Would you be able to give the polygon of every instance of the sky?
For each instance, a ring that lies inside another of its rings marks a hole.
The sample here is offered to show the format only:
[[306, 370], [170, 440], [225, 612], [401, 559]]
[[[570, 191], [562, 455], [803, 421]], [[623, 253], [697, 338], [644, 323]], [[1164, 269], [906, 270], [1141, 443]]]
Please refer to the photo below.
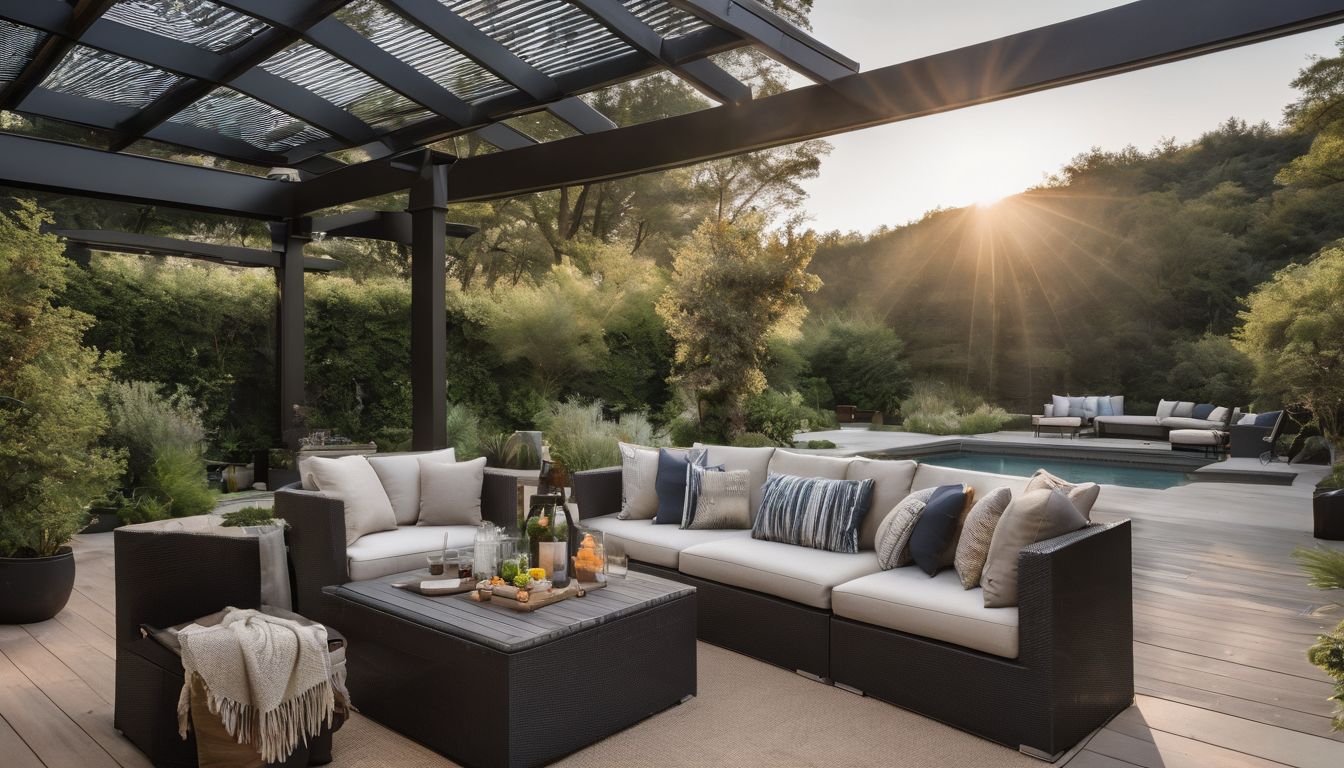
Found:
[[[1035, 186], [1078, 154], [1095, 146], [1114, 151], [1130, 144], [1148, 150], [1168, 136], [1187, 143], [1230, 117], [1279, 125], [1284, 107], [1296, 97], [1290, 83], [1312, 54], [1333, 55], [1344, 28], [1334, 27], [1013, 99], [830, 137], [835, 150], [823, 162], [819, 177], [804, 184], [810, 196], [806, 206], [815, 229], [868, 232], [884, 224], [893, 226], [917, 219], [928, 210], [987, 202]], [[816, 0], [812, 17], [814, 35], [870, 70], [1124, 4], [1121, 0]]]

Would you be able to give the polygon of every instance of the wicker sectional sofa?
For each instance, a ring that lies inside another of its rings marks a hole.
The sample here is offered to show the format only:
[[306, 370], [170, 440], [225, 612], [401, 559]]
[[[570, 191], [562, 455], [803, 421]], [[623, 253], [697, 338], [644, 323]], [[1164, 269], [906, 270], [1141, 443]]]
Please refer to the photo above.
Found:
[[[843, 554], [753, 539], [750, 531], [703, 531], [617, 518], [622, 496], [621, 468], [578, 473], [573, 479], [584, 526], [602, 529], [608, 540], [622, 543], [635, 568], [697, 587], [698, 635], [703, 640], [926, 715], [1039, 757], [1054, 758], [1132, 703], [1133, 689], [1131, 568], [1129, 522], [1098, 524], [1027, 548], [1020, 556], [1019, 606], [985, 609], [980, 589], [964, 590], [951, 569], [931, 579], [914, 567], [882, 571], [872, 550]], [[907, 462], [908, 477], [878, 480], [905, 486], [876, 490], [875, 499], [949, 483], [969, 483], [980, 495], [1002, 485], [1020, 493], [1027, 479]], [[773, 449], [710, 448], [709, 464], [751, 470], [763, 484]]]
[[[698, 638], [845, 688], [902, 706], [1035, 756], [1050, 758], [1062, 753], [1130, 704], [1133, 697], [1131, 566], [1128, 521], [1092, 526], [1024, 549], [1019, 559], [1019, 604], [1010, 608], [985, 609], [980, 589], [964, 590], [951, 569], [930, 579], [913, 567], [881, 571], [870, 539], [858, 554], [845, 554], [753, 539], [749, 530], [686, 530], [645, 520], [621, 520], [622, 472], [620, 467], [576, 473], [573, 482], [584, 526], [601, 529], [609, 541], [621, 543], [636, 569], [695, 586]], [[292, 486], [276, 493], [276, 512], [291, 524], [288, 533], [296, 611], [341, 628], [323, 587], [415, 567], [402, 562], [424, 562], [413, 534], [393, 531], [370, 534], [345, 547], [343, 503]], [[709, 447], [709, 463], [750, 471], [753, 509], [760, 507], [760, 487], [777, 458], [787, 461], [788, 473], [827, 476], [877, 469], [873, 528], [896, 501], [911, 491], [950, 483], [969, 483], [981, 494], [1005, 485], [1020, 493], [1027, 479], [900, 462], [815, 457], [772, 449]], [[482, 516], [503, 526], [515, 524], [518, 473], [487, 469], [482, 490]], [[354, 558], [373, 540], [386, 557], [374, 562]]]

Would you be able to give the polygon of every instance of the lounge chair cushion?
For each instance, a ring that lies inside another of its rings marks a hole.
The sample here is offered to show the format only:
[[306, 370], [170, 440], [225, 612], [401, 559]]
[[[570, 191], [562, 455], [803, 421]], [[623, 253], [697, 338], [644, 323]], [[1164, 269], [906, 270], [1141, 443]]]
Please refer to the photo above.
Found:
[[[1078, 397], [1071, 396], [1067, 399], [1069, 404], [1067, 416], [1081, 418], [1085, 416], [1085, 398], [1080, 396]], [[1060, 415], [1057, 411], [1056, 415]]]
[[1110, 396], [1112, 416], [1124, 416], [1124, 396]]
[[832, 590], [832, 610], [836, 616], [949, 643], [1006, 658], [1017, 658], [1019, 652], [1018, 607], [985, 608], [981, 589], [964, 590], [955, 572], [948, 570], [931, 579], [917, 568], [905, 567], [865, 576], [837, 586]]
[[830, 609], [832, 587], [879, 571], [876, 554], [870, 550], [853, 554], [833, 552], [750, 538], [735, 539], [694, 545], [681, 552], [679, 570], [686, 574], [745, 589], [757, 591], [821, 609]]
[[871, 479], [875, 480], [869, 511], [860, 527], [859, 550], [871, 550], [876, 548], [878, 529], [887, 515], [909, 494], [918, 463], [910, 460], [877, 460], [856, 458], [849, 464], [845, 478], [851, 480]]
[[1095, 418], [1099, 413], [1099, 398], [1096, 396], [1084, 396], [1083, 413], [1083, 417], [1089, 419]]
[[426, 567], [426, 555], [440, 552], [444, 549], [469, 549], [473, 547], [477, 527], [468, 525], [449, 526], [405, 525], [386, 531], [365, 535], [347, 547], [347, 569], [350, 580], [366, 580]]
[[420, 512], [420, 461], [424, 461], [448, 464], [455, 463], [455, 448], [420, 454], [375, 455], [367, 458], [382, 484], [391, 502], [398, 525], [408, 525], [417, 522]]
[[1172, 430], [1169, 436], [1169, 441], [1174, 445], [1189, 445], [1212, 446], [1221, 444], [1224, 433], [1216, 430], [1186, 429]]
[[1221, 421], [1215, 421], [1190, 417], [1168, 417], [1160, 420], [1160, 425], [1170, 429], [1214, 429], [1222, 426]]
[[1062, 396], [1052, 395], [1052, 407], [1051, 412], [1046, 416], [1059, 417], [1065, 417], [1069, 416], [1069, 398]]
[[750, 541], [750, 530], [706, 530], [682, 529], [676, 526], [656, 525], [648, 520], [620, 520], [614, 515], [584, 519], [583, 526], [603, 531], [610, 551], [612, 543], [624, 548], [626, 554], [633, 560], [674, 569], [678, 567], [680, 553], [689, 546], [730, 539]]

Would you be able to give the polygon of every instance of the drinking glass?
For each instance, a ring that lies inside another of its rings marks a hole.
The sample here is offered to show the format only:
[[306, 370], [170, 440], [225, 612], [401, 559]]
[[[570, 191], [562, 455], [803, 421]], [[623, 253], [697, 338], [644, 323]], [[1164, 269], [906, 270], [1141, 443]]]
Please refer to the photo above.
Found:
[[429, 574], [432, 576], [444, 576], [444, 558], [442, 554], [431, 554], [426, 557]]
[[608, 577], [621, 578], [626, 578], [628, 571], [628, 557], [625, 553], [619, 554], [614, 554], [608, 553], [606, 559]]

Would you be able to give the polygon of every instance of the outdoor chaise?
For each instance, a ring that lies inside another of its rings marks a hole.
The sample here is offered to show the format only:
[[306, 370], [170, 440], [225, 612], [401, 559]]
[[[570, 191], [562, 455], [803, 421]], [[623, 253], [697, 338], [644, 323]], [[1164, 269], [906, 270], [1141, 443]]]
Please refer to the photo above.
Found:
[[1171, 430], [1210, 430], [1227, 431], [1229, 425], [1240, 417], [1240, 409], [1208, 404], [1199, 405], [1186, 401], [1163, 401], [1159, 402], [1155, 415], [1138, 415], [1134, 414], [1099, 416], [1094, 420], [1096, 437], [1125, 437], [1158, 440], [1168, 440]]

